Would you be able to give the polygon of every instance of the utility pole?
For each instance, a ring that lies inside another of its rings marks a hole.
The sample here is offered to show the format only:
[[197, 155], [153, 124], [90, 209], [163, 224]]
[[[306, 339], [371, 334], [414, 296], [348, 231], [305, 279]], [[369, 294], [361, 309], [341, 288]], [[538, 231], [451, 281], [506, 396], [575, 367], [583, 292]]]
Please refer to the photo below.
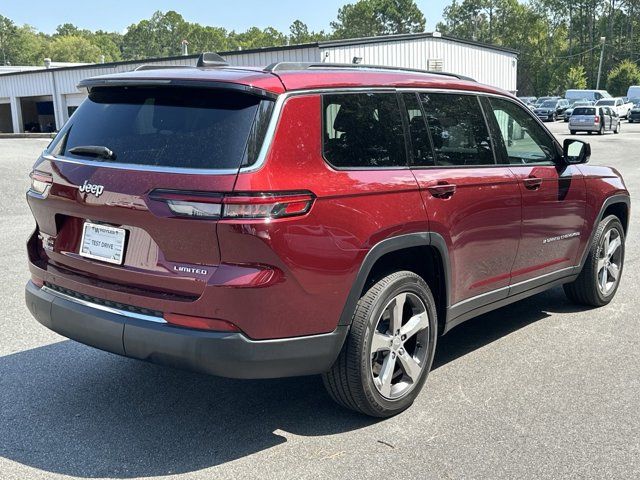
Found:
[[600, 37], [601, 43], [602, 44], [598, 71], [597, 77], [596, 90], [599, 90], [601, 74], [603, 61], [604, 52], [606, 37], [602, 36], [604, 37]]

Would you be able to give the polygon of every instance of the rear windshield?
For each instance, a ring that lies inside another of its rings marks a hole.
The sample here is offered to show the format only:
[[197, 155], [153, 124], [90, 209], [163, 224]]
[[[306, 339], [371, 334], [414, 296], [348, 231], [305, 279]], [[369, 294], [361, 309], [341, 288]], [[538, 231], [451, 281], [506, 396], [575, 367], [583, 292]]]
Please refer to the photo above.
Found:
[[595, 108], [583, 107], [574, 108], [573, 115], [595, 115]]
[[[52, 144], [49, 152], [67, 157], [137, 165], [202, 169], [234, 169], [254, 162], [260, 149], [274, 102], [240, 92], [201, 88], [157, 87], [108, 87], [93, 89]], [[114, 153], [110, 158], [81, 151], [71, 152], [74, 147], [105, 147]]]
[[598, 106], [614, 106], [616, 102], [615, 100], [600, 100], [597, 102]]

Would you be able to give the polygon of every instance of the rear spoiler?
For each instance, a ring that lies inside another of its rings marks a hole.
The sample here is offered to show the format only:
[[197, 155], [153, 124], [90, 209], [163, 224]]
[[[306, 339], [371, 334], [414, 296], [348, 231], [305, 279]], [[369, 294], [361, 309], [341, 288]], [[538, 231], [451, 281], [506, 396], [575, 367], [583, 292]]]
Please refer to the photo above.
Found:
[[201, 80], [173, 79], [133, 78], [124, 78], [104, 76], [98, 76], [85, 79], [79, 82], [77, 86], [79, 90], [85, 88], [90, 92], [93, 88], [100, 87], [146, 87], [159, 86], [191, 88], [208, 88], [226, 90], [231, 90], [257, 96], [263, 98], [273, 100], [279, 96], [272, 92], [252, 86], [228, 82]]

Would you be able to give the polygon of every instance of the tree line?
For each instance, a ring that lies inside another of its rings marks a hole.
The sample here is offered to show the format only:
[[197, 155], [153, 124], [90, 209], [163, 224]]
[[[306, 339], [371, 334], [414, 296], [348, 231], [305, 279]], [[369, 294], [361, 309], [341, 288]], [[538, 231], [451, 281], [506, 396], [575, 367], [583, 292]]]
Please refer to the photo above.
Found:
[[[525, 95], [561, 94], [568, 88], [595, 88], [601, 49], [604, 42], [603, 72], [601, 86], [616, 95], [624, 95], [629, 84], [640, 84], [640, 0], [454, 0], [445, 9], [442, 20], [435, 29], [446, 35], [512, 48], [518, 51], [518, 94]], [[413, 0], [358, 0], [340, 8], [328, 31], [313, 31], [301, 20], [294, 21], [285, 33], [271, 27], [263, 28], [253, 27], [241, 32], [187, 21], [176, 11], [156, 12], [150, 17], [129, 26], [124, 33], [85, 30], [69, 23], [61, 24], [52, 35], [39, 32], [29, 25], [16, 25], [11, 19], [0, 15], [0, 63], [14, 65], [41, 65], [45, 57], [62, 62], [107, 62], [180, 55], [182, 41], [187, 40], [189, 52], [214, 51], [227, 51], [380, 35], [424, 32], [426, 18]]]

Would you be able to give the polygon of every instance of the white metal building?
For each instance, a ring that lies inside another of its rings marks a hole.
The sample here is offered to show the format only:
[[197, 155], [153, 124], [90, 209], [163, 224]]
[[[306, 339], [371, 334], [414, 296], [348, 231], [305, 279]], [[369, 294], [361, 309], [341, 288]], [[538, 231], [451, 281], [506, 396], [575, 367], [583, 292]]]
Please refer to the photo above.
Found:
[[[516, 91], [517, 67], [517, 51], [443, 36], [436, 32], [353, 39], [219, 53], [232, 65], [265, 66], [278, 61], [351, 63], [357, 61], [365, 64], [394, 66], [455, 73], [471, 77], [482, 83], [489, 84], [512, 92]], [[143, 64], [172, 65], [195, 65], [199, 55], [186, 56], [45, 69], [0, 73], [0, 132], [51, 131], [61, 127], [72, 112], [86, 96], [86, 92], [77, 88], [79, 81], [88, 77], [132, 70]]]

